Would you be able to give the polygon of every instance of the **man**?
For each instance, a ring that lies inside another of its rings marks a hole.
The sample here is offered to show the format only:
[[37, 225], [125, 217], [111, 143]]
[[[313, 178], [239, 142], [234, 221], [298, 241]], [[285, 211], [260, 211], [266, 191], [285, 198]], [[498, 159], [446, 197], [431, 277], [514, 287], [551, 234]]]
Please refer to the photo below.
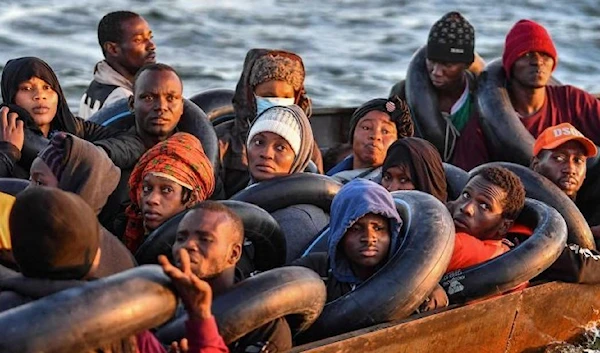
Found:
[[[244, 235], [243, 224], [239, 216], [222, 204], [210, 200], [199, 204], [185, 215], [179, 224], [175, 241], [172, 249], [175, 262], [179, 264], [182, 260], [180, 253], [181, 249], [185, 249], [189, 254], [192, 273], [209, 284], [216, 297], [233, 287], [235, 283], [244, 280], [236, 269], [236, 265], [241, 258]], [[232, 352], [276, 352], [285, 351], [291, 348], [291, 331], [285, 319], [281, 317], [246, 335], [228, 346]]]
[[[92, 280], [99, 266], [101, 256], [99, 226], [94, 212], [88, 204], [77, 195], [54, 188], [37, 187], [27, 189], [18, 195], [10, 215], [10, 229], [14, 255], [23, 276], [21, 279], [24, 284], [37, 282], [39, 289], [46, 296], [74, 285], [73, 280]], [[185, 250], [180, 250], [180, 269], [171, 265], [163, 256], [160, 261], [164, 271], [171, 279], [189, 314], [189, 319], [186, 323], [186, 335], [188, 339], [184, 344], [190, 352], [228, 352], [219, 334], [215, 320], [211, 312], [212, 295], [210, 287], [191, 273], [189, 256]], [[148, 330], [115, 343], [108, 347], [101, 347], [106, 351], [118, 347], [128, 347], [133, 351], [144, 353], [164, 353], [165, 351], [158, 341]], [[31, 300], [17, 291], [2, 291], [0, 298], [0, 310], [5, 310]], [[21, 288], [17, 284], [10, 289]]]
[[533, 158], [531, 164], [531, 169], [547, 178], [563, 191], [570, 198], [574, 201], [586, 177], [586, 161], [588, 157], [594, 157], [597, 153], [597, 149], [594, 143], [569, 123], [564, 123], [547, 128], [539, 135], [535, 142], [533, 149]]
[[512, 172], [507, 169], [499, 167], [489, 167], [483, 169], [471, 177], [457, 200], [448, 203], [448, 208], [453, 218], [456, 230], [455, 246], [447, 272], [465, 268], [484, 262], [500, 255], [510, 249], [511, 243], [505, 239], [524, 206], [525, 200], [525, 191], [521, 180]]
[[557, 64], [557, 52], [553, 42], [546, 29], [536, 22], [529, 20], [519, 20], [507, 34], [502, 60], [502, 64], [508, 80], [507, 89], [513, 107], [523, 124], [535, 138], [547, 128], [562, 123], [570, 123], [596, 144], [600, 143], [600, 104], [595, 97], [570, 85], [558, 86], [547, 85]]
[[[447, 125], [445, 150], [440, 152], [443, 159], [466, 170], [470, 169], [489, 160], [487, 149], [482, 137], [472, 139], [472, 135], [482, 136], [475, 99], [476, 81], [476, 73], [482, 69], [483, 63], [481, 58], [475, 56], [475, 32], [473, 27], [459, 12], [450, 12], [445, 15], [432, 26], [429, 33], [427, 45], [427, 56], [424, 67], [432, 85], [442, 117]], [[405, 95], [405, 81], [401, 81], [392, 88], [392, 94], [397, 94], [404, 99]], [[416, 120], [433, 118], [416, 116]]]
[[116, 11], [105, 15], [98, 24], [98, 40], [105, 59], [96, 64], [94, 71], [94, 78], [81, 99], [79, 110], [79, 116], [86, 119], [103, 107], [123, 98], [131, 96], [133, 91], [132, 87], [135, 75], [140, 68], [146, 64], [155, 62], [155, 46], [150, 28], [144, 18], [137, 14], [129, 11]]

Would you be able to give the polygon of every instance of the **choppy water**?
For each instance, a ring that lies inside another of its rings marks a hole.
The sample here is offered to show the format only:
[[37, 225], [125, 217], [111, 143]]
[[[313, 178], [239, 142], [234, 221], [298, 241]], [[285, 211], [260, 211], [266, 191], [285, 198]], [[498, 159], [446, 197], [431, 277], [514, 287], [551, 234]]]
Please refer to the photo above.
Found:
[[185, 95], [190, 95], [205, 89], [218, 87], [235, 88], [246, 51], [253, 47], [283, 48], [297, 52], [304, 58], [308, 73], [307, 89], [317, 105], [355, 105], [374, 97], [387, 95], [391, 86], [404, 75], [412, 53], [425, 42], [430, 25], [447, 11], [460, 10], [476, 28], [476, 49], [487, 61], [500, 55], [505, 34], [518, 19], [529, 18], [539, 21], [549, 28], [558, 48], [560, 60], [556, 73], [557, 79], [599, 93], [600, 83], [596, 78], [600, 72], [596, 60], [600, 55], [600, 9], [596, 0], [547, 1], [543, 0], [498, 1], [478, 0], [391, 1], [387, 0], [278, 0], [162, 0], [158, 1], [122, 0], [0, 0], [0, 65], [17, 56], [35, 55], [47, 60], [57, 72], [73, 110], [77, 109], [79, 98], [92, 77], [93, 65], [102, 58], [96, 35], [96, 26], [103, 14], [113, 10], [130, 9], [146, 17], [154, 31], [158, 50], [158, 60], [175, 66], [182, 75], [185, 83]]

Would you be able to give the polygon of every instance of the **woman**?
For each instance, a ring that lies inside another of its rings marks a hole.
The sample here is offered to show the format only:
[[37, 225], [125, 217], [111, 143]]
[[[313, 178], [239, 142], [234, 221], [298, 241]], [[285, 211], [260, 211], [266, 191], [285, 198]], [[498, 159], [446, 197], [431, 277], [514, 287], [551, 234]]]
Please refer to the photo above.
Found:
[[385, 187], [389, 192], [400, 190], [418, 190], [432, 195], [445, 204], [447, 200], [447, 185], [445, 172], [440, 155], [435, 147], [429, 142], [423, 139], [414, 137], [407, 137], [394, 142], [388, 149], [382, 168], [382, 176], [381, 185]]
[[205, 153], [199, 140], [191, 134], [180, 132], [157, 144], [146, 152], [140, 159], [133, 170], [129, 180], [129, 185], [131, 204], [126, 210], [127, 222], [124, 238], [124, 243], [132, 253], [136, 251], [148, 234], [174, 215], [210, 197], [214, 191], [215, 183], [214, 171]]
[[[247, 53], [241, 76], [238, 82], [233, 100], [233, 106], [235, 113], [235, 120], [230, 123], [223, 123], [215, 127], [220, 144], [221, 178], [225, 185], [227, 198], [247, 186], [249, 178], [246, 151], [246, 139], [250, 125], [257, 116], [268, 107], [276, 105], [284, 106], [295, 104], [299, 106], [308, 117], [311, 112], [311, 102], [304, 89], [305, 71], [301, 57], [293, 53], [279, 50], [252, 49]], [[315, 143], [312, 152], [312, 159], [319, 169], [322, 173], [322, 161], [320, 151]]]
[[[303, 172], [310, 160], [314, 144], [314, 140], [310, 124], [304, 112], [299, 106], [292, 105], [290, 106], [275, 106], [267, 109], [258, 116], [250, 128], [247, 141], [248, 168], [252, 183]], [[306, 204], [292, 206], [276, 211], [272, 215], [278, 221], [287, 240], [287, 258], [288, 262], [300, 256], [302, 250], [329, 221], [329, 217], [318, 207]]]
[[[137, 137], [75, 117], [70, 111], [57, 77], [48, 64], [36, 57], [23, 57], [8, 61], [3, 70], [0, 84], [2, 92], [3, 105], [8, 106], [12, 112], [16, 112], [23, 121], [26, 129], [36, 135], [50, 139], [55, 131], [64, 131], [86, 140], [94, 142], [105, 150], [118, 167], [132, 166], [144, 150], [142, 142]], [[33, 151], [33, 137], [25, 138], [25, 144], [22, 151], [12, 144], [3, 147], [1, 151], [12, 163], [12, 170], [1, 170], [2, 177], [12, 176], [27, 178], [30, 166], [38, 151]]]
[[380, 174], [380, 167], [384, 160], [388, 147], [398, 139], [413, 136], [414, 128], [410, 111], [406, 103], [397, 97], [389, 99], [374, 99], [365, 103], [354, 111], [350, 122], [349, 141], [352, 146], [352, 155], [347, 158], [326, 173], [343, 183], [358, 177], [373, 180]]

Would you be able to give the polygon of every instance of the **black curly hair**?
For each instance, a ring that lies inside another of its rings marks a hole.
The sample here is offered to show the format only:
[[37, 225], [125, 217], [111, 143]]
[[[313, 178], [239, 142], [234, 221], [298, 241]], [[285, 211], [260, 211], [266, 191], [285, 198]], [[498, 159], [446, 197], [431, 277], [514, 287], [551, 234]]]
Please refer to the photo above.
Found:
[[139, 14], [129, 11], [115, 11], [107, 14], [101, 19], [98, 25], [98, 42], [105, 56], [104, 44], [107, 42], [121, 43], [123, 39], [123, 34], [122, 23], [131, 19], [141, 17]]
[[507, 193], [502, 205], [503, 209], [503, 216], [510, 220], [515, 220], [518, 216], [523, 208], [525, 203], [525, 189], [519, 177], [511, 171], [502, 167], [486, 167], [472, 175], [469, 180], [470, 180], [477, 176], [480, 176], [489, 182], [499, 187]]

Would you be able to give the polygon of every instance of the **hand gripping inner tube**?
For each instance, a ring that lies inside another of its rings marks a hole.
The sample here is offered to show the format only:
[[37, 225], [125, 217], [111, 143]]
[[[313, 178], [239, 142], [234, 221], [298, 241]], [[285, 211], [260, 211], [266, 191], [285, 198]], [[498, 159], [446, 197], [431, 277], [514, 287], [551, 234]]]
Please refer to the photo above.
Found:
[[[219, 163], [219, 146], [217, 137], [211, 123], [204, 112], [194, 103], [184, 98], [184, 108], [183, 113], [177, 127], [178, 131], [190, 133], [199, 139], [206, 154], [212, 165], [216, 175], [218, 175]], [[127, 130], [136, 124], [134, 118], [128, 107], [127, 98], [124, 98], [107, 107], [102, 109], [91, 116], [88, 120], [104, 126], [110, 126], [122, 130]]]
[[232, 102], [235, 91], [228, 89], [215, 88], [217, 89], [211, 89], [198, 93], [188, 99], [198, 106], [206, 113], [208, 118], [211, 122], [222, 116], [234, 114], [234, 110]]
[[15, 196], [22, 191], [29, 185], [29, 181], [25, 179], [11, 178], [0, 178], [0, 192], [14, 196]]
[[434, 89], [427, 72], [426, 66], [427, 46], [422, 46], [412, 57], [407, 70], [406, 81], [406, 99], [414, 118], [415, 127], [417, 135], [431, 142], [439, 152], [443, 159], [446, 152], [445, 140], [446, 142], [446, 129], [448, 122], [441, 115], [436, 95]]
[[535, 277], [549, 267], [560, 255], [564, 249], [567, 236], [567, 231], [565, 221], [555, 209], [537, 200], [526, 199], [525, 207], [518, 219], [520, 223], [535, 228], [533, 235], [515, 248], [487, 262], [466, 269], [454, 271], [445, 275], [441, 282], [448, 295], [451, 303], [461, 303], [468, 300], [501, 293], [517, 286]]
[[164, 323], [174, 314], [177, 302], [176, 296], [170, 287], [170, 281], [159, 266], [141, 266], [104, 279], [88, 282], [82, 286], [66, 290], [10, 310], [0, 314], [0, 325], [3, 329], [3, 335], [0, 341], [0, 352], [76, 352], [87, 351]]
[[[241, 218], [244, 225], [244, 232], [245, 240], [242, 257], [237, 265], [247, 277], [256, 270], [264, 271], [281, 266], [285, 263], [286, 247], [286, 241], [278, 223], [269, 213], [257, 206], [245, 202], [229, 200], [217, 201], [230, 208]], [[151, 233], [135, 254], [136, 260], [141, 264], [155, 264], [159, 255], [165, 255], [171, 259], [172, 255], [172, 247], [175, 241], [177, 228], [181, 220], [187, 211], [187, 210], [174, 216]]]
[[231, 200], [235, 200], [247, 202], [258, 206], [271, 213], [280, 209], [299, 204], [310, 204], [318, 207], [329, 214], [332, 200], [343, 185], [327, 176], [310, 173], [297, 173], [286, 176], [263, 181], [252, 185], [242, 190], [231, 197]]
[[521, 180], [525, 188], [527, 197], [542, 201], [557, 210], [564, 219], [567, 225], [568, 233], [568, 242], [577, 244], [583, 248], [594, 249], [596, 248], [594, 239], [589, 226], [582, 214], [572, 200], [568, 197], [556, 186], [546, 178], [528, 168], [513, 163], [503, 162], [494, 162], [481, 165], [473, 169], [470, 173], [471, 176], [478, 171], [486, 167], [504, 167], [515, 173]]
[[399, 248], [379, 271], [351, 292], [325, 305], [322, 314], [306, 333], [311, 339], [334, 335], [396, 319], [407, 317], [420, 305], [431, 292], [442, 277], [449, 263], [454, 245], [454, 227], [452, 219], [445, 206], [431, 195], [418, 191], [398, 191], [392, 193], [398, 210], [404, 222], [401, 232], [403, 239]]
[[[212, 312], [216, 319], [220, 333], [226, 344], [232, 343], [256, 329], [274, 320], [285, 316], [288, 320], [293, 333], [305, 331], [315, 321], [322, 311], [326, 298], [326, 288], [321, 278], [312, 270], [302, 267], [290, 266], [271, 270], [246, 279], [240, 282], [227, 292], [213, 299]], [[165, 344], [175, 341], [179, 341], [184, 335], [185, 328], [184, 323], [187, 318], [187, 313], [156, 331], [156, 337]]]
[[460, 168], [451, 164], [443, 163], [443, 167], [446, 175], [448, 198], [450, 200], [455, 200], [460, 196], [462, 191], [467, 183], [469, 178], [469, 174], [467, 172]]

